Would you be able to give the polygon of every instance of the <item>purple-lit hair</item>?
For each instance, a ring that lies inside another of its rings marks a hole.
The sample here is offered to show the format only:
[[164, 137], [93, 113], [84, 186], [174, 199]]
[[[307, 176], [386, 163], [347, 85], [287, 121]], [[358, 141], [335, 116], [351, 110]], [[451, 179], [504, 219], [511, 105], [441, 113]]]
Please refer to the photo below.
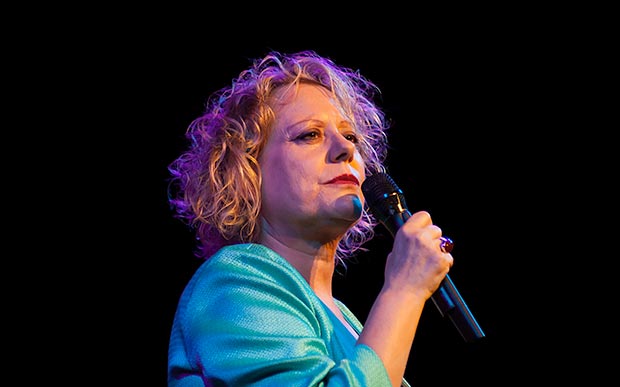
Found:
[[[189, 148], [168, 166], [170, 171], [169, 202], [177, 217], [195, 229], [198, 245], [196, 256], [206, 259], [222, 246], [237, 243], [256, 242], [260, 234], [261, 170], [257, 160], [268, 138], [274, 119], [274, 113], [268, 101], [278, 87], [306, 82], [321, 85], [331, 91], [342, 111], [353, 124], [360, 140], [357, 145], [364, 160], [367, 175], [385, 171], [384, 164], [387, 153], [387, 124], [384, 113], [373, 101], [380, 91], [376, 86], [357, 71], [337, 65], [330, 59], [320, 56], [313, 51], [304, 51], [292, 54], [284, 54], [274, 51], [252, 63], [250, 68], [240, 73], [230, 86], [220, 89], [208, 98], [204, 113], [189, 125], [186, 136], [190, 143]], [[346, 233], [337, 248], [336, 259], [342, 264], [374, 236], [375, 220], [365, 207], [360, 218]]]

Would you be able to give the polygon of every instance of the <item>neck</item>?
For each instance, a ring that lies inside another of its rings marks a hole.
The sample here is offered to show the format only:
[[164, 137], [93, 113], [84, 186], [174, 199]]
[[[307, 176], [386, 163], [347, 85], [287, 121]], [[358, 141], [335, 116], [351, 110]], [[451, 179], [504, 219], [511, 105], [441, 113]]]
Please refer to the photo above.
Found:
[[332, 280], [335, 268], [335, 254], [338, 241], [333, 241], [326, 244], [320, 244], [310, 241], [298, 239], [278, 237], [265, 230], [261, 235], [259, 242], [275, 251], [295, 267], [306, 280], [310, 286], [321, 299], [331, 299], [332, 295]]
[[338, 318], [354, 337], [359, 337], [354, 329], [346, 320], [341, 311], [335, 303], [332, 292], [332, 281], [336, 263], [335, 256], [338, 240], [325, 244], [313, 243], [306, 240], [278, 237], [272, 233], [263, 230], [259, 243], [269, 247], [287, 260], [292, 266], [296, 268], [305, 279], [318, 297]]

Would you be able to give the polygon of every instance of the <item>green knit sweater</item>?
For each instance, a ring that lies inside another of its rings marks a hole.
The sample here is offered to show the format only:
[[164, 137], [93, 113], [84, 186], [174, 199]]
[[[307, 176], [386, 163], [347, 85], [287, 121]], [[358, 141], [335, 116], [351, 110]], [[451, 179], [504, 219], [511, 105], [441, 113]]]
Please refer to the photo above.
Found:
[[[389, 387], [391, 383], [381, 360], [370, 347], [359, 343], [315, 294], [300, 273], [283, 258], [265, 246], [254, 244], [241, 244], [224, 247], [200, 266], [182, 293], [174, 318], [169, 344], [168, 387], [246, 387], [292, 387], [331, 386]], [[350, 324], [359, 332], [363, 326], [345, 305], [337, 301], [339, 307]], [[402, 386], [409, 386], [405, 380]]]

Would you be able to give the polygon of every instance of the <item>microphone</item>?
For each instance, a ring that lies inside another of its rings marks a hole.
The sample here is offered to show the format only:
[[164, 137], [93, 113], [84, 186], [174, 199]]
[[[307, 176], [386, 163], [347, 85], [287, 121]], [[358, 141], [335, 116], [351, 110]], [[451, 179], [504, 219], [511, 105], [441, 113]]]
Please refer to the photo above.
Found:
[[[375, 217], [394, 237], [397, 231], [411, 215], [407, 207], [403, 193], [387, 173], [377, 173], [366, 178], [361, 187], [370, 210]], [[433, 294], [431, 298], [442, 317], [448, 317], [466, 342], [474, 342], [481, 338], [485, 335], [456, 288], [450, 277], [446, 274], [438, 289]]]

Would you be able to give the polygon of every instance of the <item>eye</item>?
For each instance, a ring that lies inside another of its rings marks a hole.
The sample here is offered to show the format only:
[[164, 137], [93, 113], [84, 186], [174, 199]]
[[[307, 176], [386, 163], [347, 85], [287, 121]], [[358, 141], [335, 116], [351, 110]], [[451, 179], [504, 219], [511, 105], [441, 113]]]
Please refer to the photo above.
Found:
[[308, 131], [301, 134], [297, 137], [298, 140], [307, 141], [311, 141], [317, 139], [321, 137], [321, 132], [318, 130], [310, 130], [312, 131]]
[[355, 144], [359, 143], [359, 139], [357, 135], [353, 133], [349, 134], [345, 134], [344, 137], [349, 141]]

